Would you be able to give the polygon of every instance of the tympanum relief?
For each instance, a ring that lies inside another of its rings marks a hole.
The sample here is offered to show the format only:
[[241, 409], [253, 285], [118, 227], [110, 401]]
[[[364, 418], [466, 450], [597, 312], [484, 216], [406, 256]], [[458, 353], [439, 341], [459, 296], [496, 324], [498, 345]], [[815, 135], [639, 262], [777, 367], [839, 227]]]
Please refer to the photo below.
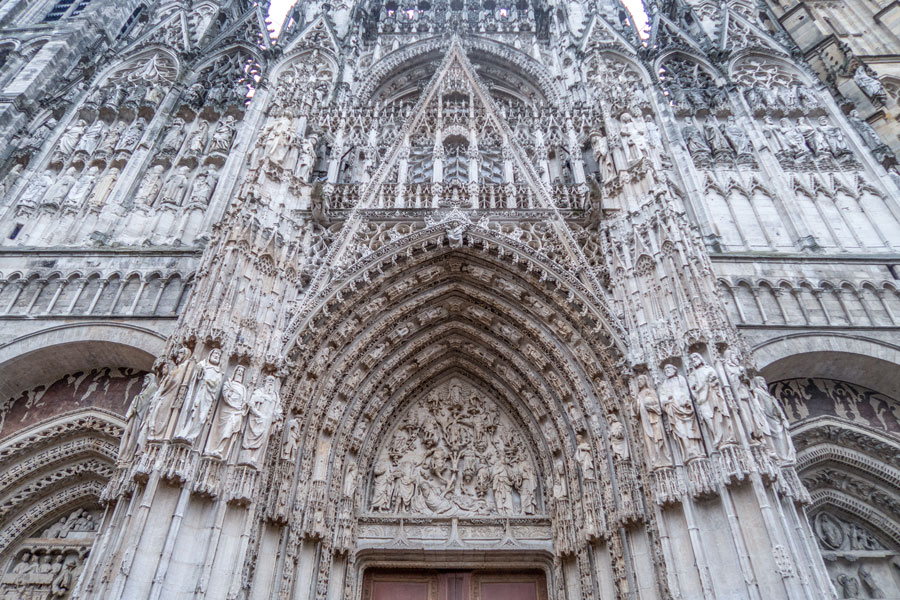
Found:
[[479, 390], [464, 382], [454, 380], [432, 390], [411, 406], [387, 439], [374, 464], [369, 495], [369, 509], [375, 513], [419, 514], [441, 516], [533, 515], [541, 513], [540, 484], [532, 456], [516, 426], [496, 403]]

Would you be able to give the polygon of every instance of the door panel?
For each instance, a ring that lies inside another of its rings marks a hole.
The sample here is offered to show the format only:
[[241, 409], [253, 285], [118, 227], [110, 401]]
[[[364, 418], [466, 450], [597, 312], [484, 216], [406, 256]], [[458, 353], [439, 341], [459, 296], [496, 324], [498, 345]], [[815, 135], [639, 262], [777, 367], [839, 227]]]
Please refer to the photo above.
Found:
[[465, 571], [448, 571], [428, 570], [406, 571], [374, 571], [367, 571], [364, 578], [362, 600], [547, 600], [546, 581], [542, 572]]

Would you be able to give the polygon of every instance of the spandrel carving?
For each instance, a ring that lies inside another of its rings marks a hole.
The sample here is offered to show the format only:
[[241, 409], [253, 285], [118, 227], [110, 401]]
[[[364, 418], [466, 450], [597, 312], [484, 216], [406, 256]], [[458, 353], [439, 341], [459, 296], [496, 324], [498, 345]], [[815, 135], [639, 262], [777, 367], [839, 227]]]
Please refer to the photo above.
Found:
[[375, 460], [370, 489], [370, 509], [377, 513], [386, 512], [409, 514], [460, 515], [531, 515], [539, 512], [539, 483], [530, 452], [516, 433], [516, 429], [508, 417], [475, 389], [461, 382], [454, 381], [434, 390], [408, 410]]

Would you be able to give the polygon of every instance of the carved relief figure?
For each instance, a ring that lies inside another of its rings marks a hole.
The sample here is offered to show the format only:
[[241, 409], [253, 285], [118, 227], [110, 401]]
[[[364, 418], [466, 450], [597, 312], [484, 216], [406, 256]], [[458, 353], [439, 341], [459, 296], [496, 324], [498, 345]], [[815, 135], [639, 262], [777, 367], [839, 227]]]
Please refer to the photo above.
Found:
[[452, 381], [442, 389], [433, 390], [421, 401], [410, 409], [375, 460], [369, 504], [373, 511], [454, 515], [481, 514], [535, 514], [537, 510], [537, 476], [528, 451], [513, 433], [513, 426], [505, 417], [501, 417], [492, 403], [483, 401], [475, 390], [457, 381]]

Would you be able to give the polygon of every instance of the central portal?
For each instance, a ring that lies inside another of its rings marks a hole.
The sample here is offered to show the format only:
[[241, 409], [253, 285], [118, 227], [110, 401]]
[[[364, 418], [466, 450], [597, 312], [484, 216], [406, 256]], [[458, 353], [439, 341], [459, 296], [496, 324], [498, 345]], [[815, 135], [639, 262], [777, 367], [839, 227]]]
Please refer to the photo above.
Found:
[[364, 576], [363, 600], [547, 600], [547, 589], [545, 575], [538, 571], [482, 571], [478, 570], [462, 571], [426, 570], [405, 571], [388, 570], [370, 570]]

